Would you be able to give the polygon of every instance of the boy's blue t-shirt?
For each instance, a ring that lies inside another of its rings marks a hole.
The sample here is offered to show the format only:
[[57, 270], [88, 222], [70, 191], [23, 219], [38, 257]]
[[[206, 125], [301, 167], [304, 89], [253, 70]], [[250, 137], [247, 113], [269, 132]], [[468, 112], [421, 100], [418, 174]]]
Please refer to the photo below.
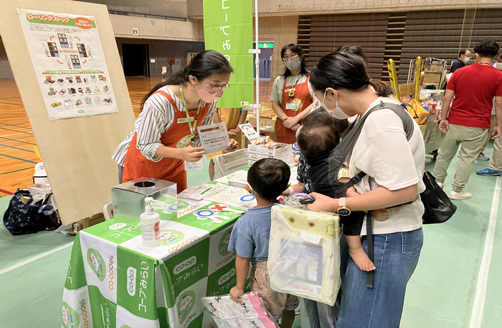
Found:
[[232, 231], [228, 248], [228, 251], [232, 252], [235, 251], [239, 257], [250, 258], [253, 265], [257, 262], [267, 261], [268, 257], [269, 240], [271, 227], [271, 209], [273, 205], [267, 206], [267, 207], [251, 209], [248, 212], [238, 219]]

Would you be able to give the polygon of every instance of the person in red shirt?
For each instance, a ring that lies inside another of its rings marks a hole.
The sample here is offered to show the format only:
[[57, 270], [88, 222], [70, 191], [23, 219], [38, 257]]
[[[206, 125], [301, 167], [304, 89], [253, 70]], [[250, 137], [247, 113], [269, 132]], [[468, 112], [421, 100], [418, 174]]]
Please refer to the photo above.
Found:
[[434, 172], [438, 184], [442, 187], [447, 176], [447, 170], [459, 147], [461, 145], [459, 165], [454, 178], [453, 189], [450, 195], [450, 199], [469, 199], [473, 194], [463, 191], [472, 172], [474, 163], [484, 145], [491, 123], [491, 115], [494, 97], [497, 120], [497, 124], [493, 131], [493, 139], [498, 138], [502, 131], [502, 72], [491, 65], [499, 50], [499, 46], [496, 42], [485, 40], [477, 44], [474, 50], [476, 59], [476, 63], [455, 72], [448, 82], [446, 93], [442, 100], [442, 105], [440, 128], [445, 135], [442, 141]]

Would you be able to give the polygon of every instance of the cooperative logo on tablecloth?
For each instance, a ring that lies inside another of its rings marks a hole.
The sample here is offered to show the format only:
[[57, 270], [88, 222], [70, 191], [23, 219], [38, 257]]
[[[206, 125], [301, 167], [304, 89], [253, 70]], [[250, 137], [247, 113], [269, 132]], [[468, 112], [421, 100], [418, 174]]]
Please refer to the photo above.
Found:
[[196, 295], [194, 291], [187, 291], [181, 295], [179, 299], [178, 306], [178, 319], [180, 324], [183, 324], [187, 318], [190, 312], [193, 308], [195, 303], [196, 297]]
[[180, 242], [184, 239], [184, 235], [182, 232], [175, 230], [161, 230], [161, 241], [160, 246], [167, 246], [175, 244]]
[[218, 250], [221, 256], [225, 256], [229, 254], [228, 247], [230, 241], [231, 231], [232, 233], [232, 228], [231, 228], [223, 234], [222, 238], [221, 238], [219, 243]]
[[87, 261], [92, 270], [94, 271], [100, 281], [104, 281], [106, 274], [106, 265], [104, 260], [100, 253], [95, 249], [89, 248], [87, 254]]
[[232, 268], [232, 269], [223, 275], [222, 275], [218, 281], [218, 284], [221, 285], [228, 281], [229, 280], [234, 276], [235, 276], [236, 272], [234, 268]]
[[127, 290], [130, 296], [134, 296], [136, 292], [136, 283], [137, 273], [137, 269], [132, 267], [129, 267], [127, 270]]
[[196, 256], [192, 256], [181, 263], [175, 266], [174, 270], [173, 271], [174, 275], [177, 275], [195, 265], [196, 265], [197, 261], [197, 260]]
[[67, 328], [75, 328], [79, 327], [79, 323], [80, 319], [78, 313], [65, 302], [63, 300], [62, 311], [62, 327]]
[[109, 226], [109, 229], [113, 230], [117, 230], [122, 228], [128, 225], [125, 223], [116, 223], [114, 224]]

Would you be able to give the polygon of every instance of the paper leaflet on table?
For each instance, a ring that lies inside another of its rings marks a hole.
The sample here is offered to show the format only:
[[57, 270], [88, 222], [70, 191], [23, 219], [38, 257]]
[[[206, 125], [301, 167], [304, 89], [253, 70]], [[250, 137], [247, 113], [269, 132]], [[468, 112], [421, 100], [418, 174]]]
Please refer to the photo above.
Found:
[[182, 192], [178, 194], [178, 197], [181, 198], [196, 200], [201, 200], [222, 190], [228, 186], [221, 184], [204, 184], [191, 186], [186, 189]]
[[218, 192], [208, 197], [205, 197], [204, 199], [211, 202], [224, 204], [229, 206], [245, 210], [247, 210], [251, 208], [255, 208], [257, 204], [256, 199], [253, 195], [249, 194], [246, 190], [241, 188], [228, 186], [224, 186], [225, 188]]
[[226, 126], [224, 122], [216, 123], [216, 124], [200, 126], [198, 128], [198, 133], [201, 143], [201, 147], [205, 148], [205, 154], [208, 154], [220, 151], [227, 150], [229, 142], [229, 138]]
[[275, 328], [277, 326], [265, 308], [262, 300], [254, 292], [241, 295], [242, 303], [237, 303], [231, 300], [229, 296], [225, 296], [205, 297], [201, 299], [204, 306], [217, 326], [220, 327], [267, 328]]

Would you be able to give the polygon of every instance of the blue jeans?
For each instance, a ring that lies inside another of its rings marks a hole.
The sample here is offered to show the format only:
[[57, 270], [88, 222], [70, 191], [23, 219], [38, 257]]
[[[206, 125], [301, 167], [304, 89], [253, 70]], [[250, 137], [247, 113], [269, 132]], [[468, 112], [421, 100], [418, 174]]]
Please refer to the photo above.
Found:
[[[366, 288], [367, 274], [359, 269], [353, 260], [349, 258], [347, 268], [342, 287], [343, 293], [341, 306], [336, 328], [395, 328], [399, 327], [403, 308], [406, 288], [408, 282], [416, 268], [423, 243], [423, 232], [421, 228], [413, 231], [379, 235], [374, 235], [374, 262], [376, 269], [374, 279], [374, 289]], [[363, 239], [362, 246], [367, 253], [367, 241]]]

